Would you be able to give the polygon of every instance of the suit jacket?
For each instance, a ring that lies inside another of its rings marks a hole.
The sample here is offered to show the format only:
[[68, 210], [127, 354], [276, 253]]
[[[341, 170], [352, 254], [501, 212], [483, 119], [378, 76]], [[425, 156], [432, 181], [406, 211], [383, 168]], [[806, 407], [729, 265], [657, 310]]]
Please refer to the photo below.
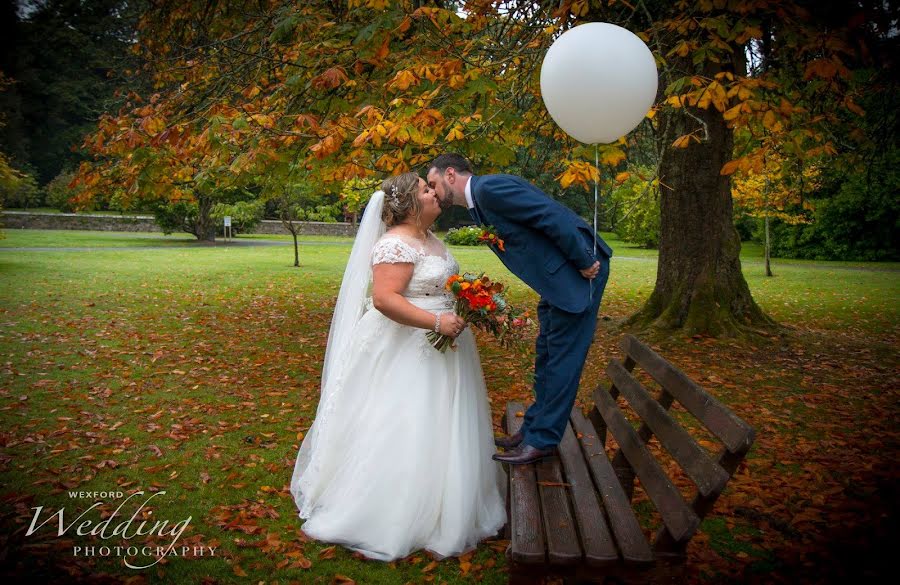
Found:
[[[538, 188], [518, 176], [500, 174], [471, 177], [471, 189], [474, 208], [472, 215], [476, 222], [495, 227], [498, 236], [504, 240], [505, 251], [493, 250], [507, 268], [526, 283], [552, 305], [568, 312], [577, 313], [586, 310], [589, 305], [589, 283], [578, 270], [590, 267], [595, 260], [593, 253], [594, 230], [580, 217], [570, 209], [554, 200]], [[607, 262], [612, 255], [612, 249], [597, 235], [597, 258]]]

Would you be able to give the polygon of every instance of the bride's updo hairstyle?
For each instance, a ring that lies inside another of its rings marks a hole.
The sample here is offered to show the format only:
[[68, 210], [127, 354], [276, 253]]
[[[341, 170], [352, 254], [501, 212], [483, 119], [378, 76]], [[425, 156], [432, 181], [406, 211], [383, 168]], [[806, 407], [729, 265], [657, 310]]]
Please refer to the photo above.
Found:
[[391, 177], [382, 182], [382, 190], [385, 194], [382, 219], [388, 228], [401, 223], [410, 217], [417, 218], [421, 211], [421, 207], [418, 197], [419, 176], [415, 173], [411, 172]]

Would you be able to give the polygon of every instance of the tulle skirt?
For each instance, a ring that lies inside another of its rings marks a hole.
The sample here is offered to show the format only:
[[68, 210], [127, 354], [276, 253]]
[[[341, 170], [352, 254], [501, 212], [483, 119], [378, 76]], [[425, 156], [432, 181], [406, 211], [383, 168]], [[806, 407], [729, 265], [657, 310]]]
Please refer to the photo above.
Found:
[[[306, 534], [318, 540], [342, 544], [373, 559], [394, 560], [423, 548], [440, 557], [455, 556], [472, 549], [481, 540], [497, 533], [505, 522], [505, 476], [501, 466], [490, 458], [494, 452], [492, 424], [481, 367], [472, 332], [467, 329], [457, 340], [457, 350], [440, 353], [427, 345], [424, 330], [395, 323], [373, 308], [368, 310], [357, 325], [351, 347], [341, 356], [330, 377], [333, 381], [323, 392], [314, 422], [300, 448], [290, 486]], [[428, 299], [417, 303], [427, 309]]]

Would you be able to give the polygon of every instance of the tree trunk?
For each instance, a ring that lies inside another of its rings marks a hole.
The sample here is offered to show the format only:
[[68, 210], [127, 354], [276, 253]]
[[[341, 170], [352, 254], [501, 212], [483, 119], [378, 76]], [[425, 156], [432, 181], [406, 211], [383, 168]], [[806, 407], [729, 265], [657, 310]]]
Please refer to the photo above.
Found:
[[299, 267], [299, 256], [298, 237], [300, 229], [300, 225], [294, 223], [295, 219], [295, 216], [293, 212], [288, 213], [289, 205], [282, 203], [280, 214], [280, 218], [283, 226], [292, 236], [294, 245], [294, 255], [295, 253], [294, 267]]
[[[733, 138], [720, 113], [711, 107], [707, 110], [689, 108], [702, 124], [681, 110], [664, 110], [661, 114], [664, 150], [660, 167], [661, 195], [661, 236], [656, 286], [645, 306], [630, 319], [630, 324], [662, 330], [680, 329], [689, 334], [736, 335], [744, 330], [774, 324], [755, 303], [742, 273], [739, 257], [740, 238], [733, 224], [730, 177], [720, 175], [721, 166], [731, 158]], [[699, 144], [694, 141], [688, 148], [674, 148], [670, 145], [679, 137], [695, 131], [701, 139]]]
[[210, 214], [213, 206], [213, 201], [210, 197], [198, 196], [198, 214], [196, 222], [196, 229], [195, 236], [202, 241], [215, 241], [216, 227]]

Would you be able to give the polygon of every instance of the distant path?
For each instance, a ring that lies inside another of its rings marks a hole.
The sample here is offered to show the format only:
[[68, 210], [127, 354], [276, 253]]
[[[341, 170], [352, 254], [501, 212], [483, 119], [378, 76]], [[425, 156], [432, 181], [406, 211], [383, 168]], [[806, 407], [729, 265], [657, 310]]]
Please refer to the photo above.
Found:
[[[36, 247], [0, 247], [0, 253], [5, 252], [74, 252], [107, 251], [111, 250], [122, 251], [170, 250], [208, 248], [292, 246], [293, 242], [289, 241], [269, 240], [234, 240], [229, 242], [217, 241], [213, 243], [194, 242], [187, 240], [184, 245], [173, 244], [166, 246], [132, 246]], [[840, 270], [870, 272], [900, 272], [900, 268], [882, 267], [834, 266], [814, 264], [801, 265], [788, 264], [780, 266], [787, 267], [795, 266], [821, 270]], [[307, 241], [300, 241], [299, 246], [351, 246], [353, 242]], [[617, 254], [613, 257], [618, 260], [645, 262], [656, 262], [658, 258], [641, 256], [636, 257]], [[765, 264], [763, 260], [741, 260], [742, 265], [748, 264], [759, 265]], [[137, 236], [150, 239], [154, 236]], [[776, 271], [779, 266], [776, 261], [775, 267]]]

